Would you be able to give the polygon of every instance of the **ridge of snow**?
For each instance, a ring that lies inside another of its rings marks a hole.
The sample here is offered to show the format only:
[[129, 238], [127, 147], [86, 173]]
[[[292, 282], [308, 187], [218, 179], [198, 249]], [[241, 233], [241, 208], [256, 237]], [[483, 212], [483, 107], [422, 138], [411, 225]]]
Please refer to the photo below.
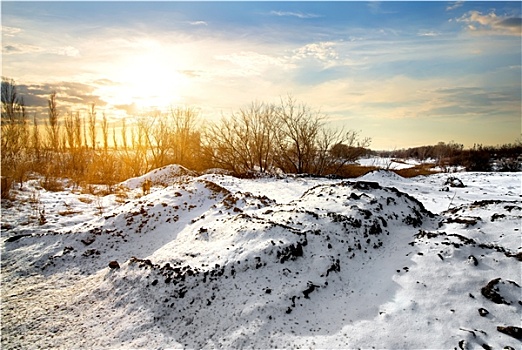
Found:
[[180, 165], [176, 164], [172, 164], [151, 171], [141, 176], [131, 178], [120, 183], [119, 184], [131, 189], [141, 188], [142, 184], [147, 180], [151, 181], [153, 186], [167, 186], [176, 181], [179, 177], [184, 176], [195, 176], [196, 173]]
[[[14, 227], [2, 233], [2, 347], [149, 348], [153, 347], [230, 348], [280, 348], [284, 347], [337, 348], [373, 347], [386, 348], [475, 348], [487, 344], [494, 348], [509, 346], [516, 348], [520, 341], [496, 330], [498, 326], [520, 326], [520, 257], [520, 221], [522, 208], [517, 190], [519, 175], [458, 174], [467, 187], [443, 192], [444, 175], [405, 179], [380, 172], [348, 182], [322, 179], [238, 179], [218, 174], [174, 178], [167, 187], [157, 188], [148, 195], [113, 204], [109, 195], [103, 215], [91, 217], [92, 211], [84, 215], [84, 222], [66, 220], [67, 215], [43, 226]], [[42, 193], [46, 202], [66, 194]], [[106, 265], [115, 259], [121, 268], [112, 270]], [[489, 298], [497, 293], [505, 303], [498, 304]], [[477, 311], [482, 308], [490, 312], [483, 318]], [[9, 208], [8, 219], [16, 216]]]

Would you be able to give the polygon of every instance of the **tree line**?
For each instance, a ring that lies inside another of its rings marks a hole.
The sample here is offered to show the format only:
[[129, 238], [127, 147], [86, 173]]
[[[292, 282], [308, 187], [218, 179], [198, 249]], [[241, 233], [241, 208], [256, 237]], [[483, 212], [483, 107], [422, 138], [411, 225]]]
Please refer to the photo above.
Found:
[[47, 115], [43, 122], [25, 106], [23, 96], [19, 95], [14, 79], [2, 77], [1, 92], [2, 111], [1, 116], [1, 175], [22, 185], [30, 173], [39, 173], [44, 177], [43, 185], [50, 188], [57, 184], [56, 179], [63, 177], [71, 179], [75, 185], [90, 184], [105, 184], [109, 189], [115, 184], [128, 178], [138, 176], [156, 168], [169, 164], [179, 164], [193, 170], [201, 171], [211, 168], [221, 168], [237, 175], [247, 176], [254, 173], [269, 173], [280, 172], [301, 174], [308, 173], [323, 175], [338, 173], [343, 166], [354, 161], [366, 152], [371, 140], [360, 136], [358, 131], [328, 128], [327, 116], [296, 100], [290, 96], [280, 99], [279, 103], [254, 102], [213, 122], [208, 122], [202, 125], [198, 110], [194, 108], [173, 108], [167, 113], [152, 112], [146, 115], [132, 118], [132, 123], [124, 118], [117, 124], [109, 122], [104, 112], [100, 114], [95, 105], [90, 105], [87, 112], [69, 111], [62, 114], [56, 92], [51, 92], [47, 102]]
[[373, 152], [383, 157], [405, 159], [411, 158], [422, 161], [433, 160], [440, 168], [445, 169], [462, 166], [468, 171], [522, 171], [522, 137], [514, 142], [495, 146], [487, 146], [480, 144], [476, 144], [466, 150], [463, 145], [453, 141], [446, 143], [441, 141], [435, 145], [422, 146], [390, 151]]

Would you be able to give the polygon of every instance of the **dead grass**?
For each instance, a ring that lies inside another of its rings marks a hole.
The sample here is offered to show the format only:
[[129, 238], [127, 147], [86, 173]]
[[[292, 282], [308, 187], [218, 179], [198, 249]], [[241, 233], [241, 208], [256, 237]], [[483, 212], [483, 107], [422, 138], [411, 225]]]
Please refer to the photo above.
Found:
[[396, 170], [391, 170], [394, 172], [398, 175], [405, 178], [409, 178], [419, 176], [424, 176], [434, 174], [438, 172], [432, 169], [436, 166], [433, 164], [421, 164], [413, 167], [404, 169]]
[[78, 200], [83, 203], [87, 204], [91, 204], [93, 201], [93, 199], [88, 197], [79, 197]]
[[77, 211], [68, 209], [68, 210], [58, 212], [59, 215], [62, 216], [72, 216], [70, 215], [80, 214], [81, 212], [82, 211]]
[[118, 187], [116, 190], [116, 198], [115, 200], [116, 202], [121, 204], [126, 202], [129, 198], [128, 190], [122, 187]]
[[64, 186], [62, 182], [56, 178], [52, 177], [45, 177], [47, 178], [41, 180], [40, 182], [40, 186], [46, 190], [52, 192], [57, 192], [62, 191], [64, 190]]
[[380, 168], [373, 166], [364, 166], [356, 164], [349, 164], [345, 165], [338, 171], [336, 175], [337, 175], [348, 178], [356, 178], [364, 175], [372, 171], [378, 170]]
[[12, 197], [10, 191], [10, 190], [12, 186], [12, 179], [7, 177], [2, 176], [1, 179], [1, 199], [12, 199]]

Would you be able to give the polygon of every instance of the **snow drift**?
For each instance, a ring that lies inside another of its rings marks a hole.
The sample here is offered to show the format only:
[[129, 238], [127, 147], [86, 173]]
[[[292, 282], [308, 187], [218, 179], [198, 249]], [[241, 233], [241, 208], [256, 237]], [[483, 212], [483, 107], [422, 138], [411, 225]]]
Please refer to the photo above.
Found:
[[[515, 333], [520, 325], [520, 241], [516, 232], [521, 209], [518, 201], [498, 200], [459, 205], [445, 212], [432, 213], [415, 197], [396, 188], [369, 181], [345, 181], [309, 180], [300, 196], [281, 202], [277, 192], [267, 190], [280, 186], [282, 180], [241, 180], [219, 175], [205, 175], [201, 177], [183, 177], [152, 193], [117, 206], [100, 217], [47, 232], [13, 233], [2, 244], [3, 285], [13, 285], [3, 291], [2, 345], [6, 348], [23, 347], [69, 347], [90, 348], [147, 347], [230, 348], [332, 347], [429, 348], [437, 347], [517, 346], [521, 343], [513, 336], [496, 328], [507, 327]], [[401, 179], [380, 172], [366, 177], [400, 183]], [[245, 192], [249, 188], [260, 193]]]

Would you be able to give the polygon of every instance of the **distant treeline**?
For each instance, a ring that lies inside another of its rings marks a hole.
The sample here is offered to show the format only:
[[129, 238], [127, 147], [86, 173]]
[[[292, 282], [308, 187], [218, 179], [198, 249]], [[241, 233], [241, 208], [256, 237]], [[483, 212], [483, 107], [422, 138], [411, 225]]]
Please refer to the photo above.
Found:
[[480, 144], [476, 144], [471, 148], [465, 149], [463, 145], [453, 142], [446, 143], [440, 142], [436, 145], [416, 147], [391, 151], [386, 151], [372, 152], [385, 157], [405, 159], [412, 158], [420, 161], [435, 160], [437, 165], [444, 169], [450, 167], [463, 167], [468, 171], [522, 171], [522, 139], [519, 139], [513, 143], [508, 143], [503, 145], [491, 146], [485, 146]]

